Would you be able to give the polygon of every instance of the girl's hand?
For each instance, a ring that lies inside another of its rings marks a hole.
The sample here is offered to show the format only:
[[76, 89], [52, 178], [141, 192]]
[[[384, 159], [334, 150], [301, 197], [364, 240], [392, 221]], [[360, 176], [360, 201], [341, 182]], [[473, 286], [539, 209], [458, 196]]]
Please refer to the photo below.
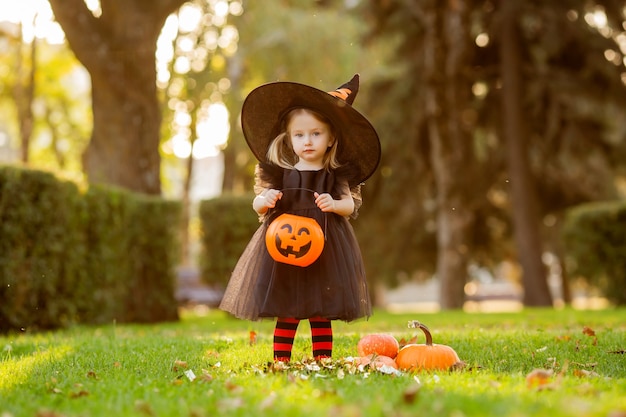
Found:
[[282, 193], [280, 190], [270, 189], [260, 195], [256, 196], [253, 202], [253, 207], [256, 212], [260, 214], [266, 213], [269, 208], [274, 208], [278, 200], [282, 199]]
[[274, 208], [278, 200], [282, 199], [282, 193], [280, 190], [270, 189], [261, 197], [265, 200], [264, 206], [268, 208]]
[[329, 193], [320, 194], [316, 192], [314, 194], [316, 206], [323, 212], [335, 212], [336, 208], [335, 201]]

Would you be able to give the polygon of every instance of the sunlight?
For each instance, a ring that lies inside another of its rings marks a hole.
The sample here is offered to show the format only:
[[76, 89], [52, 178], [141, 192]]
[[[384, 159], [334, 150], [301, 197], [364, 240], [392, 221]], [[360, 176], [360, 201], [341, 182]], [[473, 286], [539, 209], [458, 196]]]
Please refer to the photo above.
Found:
[[221, 150], [227, 143], [230, 127], [228, 121], [228, 110], [222, 102], [210, 104], [205, 116], [198, 123], [197, 128], [198, 138], [195, 142], [193, 148], [193, 157], [199, 159], [218, 155]]
[[490, 39], [489, 40], [489, 35], [486, 33], [482, 33], [477, 36], [476, 35], [475, 41], [476, 45], [480, 47], [484, 47], [488, 46]]
[[173, 152], [175, 156], [181, 159], [187, 159], [191, 154], [192, 150], [192, 146], [188, 139], [188, 137], [184, 134], [180, 133], [176, 135], [171, 139], [171, 147]]
[[201, 8], [192, 4], [188, 3], [181, 6], [181, 7], [178, 13], [179, 22], [178, 27], [181, 33], [188, 33], [193, 31], [201, 24], [202, 16], [202, 12]]
[[177, 14], [171, 14], [166, 20], [157, 41], [156, 57], [157, 80], [157, 84], [162, 88], [166, 85], [171, 76], [169, 69], [169, 62], [173, 59], [175, 54], [174, 47], [172, 43], [177, 34], [179, 24], [179, 20]]
[[606, 27], [608, 22], [607, 17], [603, 8], [597, 7], [593, 13], [588, 13], [585, 17], [585, 21], [591, 26], [598, 28]]
[[0, 2], [0, 21], [22, 24], [22, 38], [29, 43], [35, 38], [44, 39], [51, 44], [60, 44], [64, 42], [65, 37], [60, 25], [54, 21], [53, 13], [47, 0], [23, 0], [18, 7], [9, 2]]
[[192, 144], [190, 140], [191, 131], [190, 127], [191, 121], [190, 115], [185, 111], [176, 111], [174, 124], [177, 132], [171, 139], [163, 143], [161, 148], [164, 153], [168, 154], [172, 154], [181, 159], [189, 158], [190, 154], [195, 159], [199, 159], [218, 156], [227, 143], [230, 129], [228, 111], [223, 102], [216, 102], [203, 107], [199, 112], [198, 120], [196, 130], [198, 137]]
[[67, 356], [73, 350], [68, 346], [53, 347], [48, 350], [38, 351], [34, 352], [27, 356], [23, 356], [15, 359], [11, 358], [0, 362], [0, 393], [8, 390], [16, 386], [26, 382], [35, 369], [41, 368], [43, 364], [53, 361], [59, 361], [63, 356]]

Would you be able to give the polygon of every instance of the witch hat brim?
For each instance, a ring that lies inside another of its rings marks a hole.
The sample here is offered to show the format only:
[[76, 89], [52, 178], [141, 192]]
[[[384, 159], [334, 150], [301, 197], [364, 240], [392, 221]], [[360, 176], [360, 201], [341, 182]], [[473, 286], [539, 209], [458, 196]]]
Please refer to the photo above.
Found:
[[[327, 116], [340, 133], [340, 139], [338, 145], [338, 158], [340, 163], [353, 165], [357, 171], [349, 185], [354, 186], [365, 181], [374, 173], [380, 161], [381, 149], [378, 134], [370, 122], [360, 113], [344, 100], [346, 96], [337, 93], [342, 87], [330, 93], [303, 84], [292, 82], [274, 82], [257, 87], [245, 99], [242, 109], [242, 126], [245, 139], [256, 158], [262, 162], [267, 162], [267, 150], [271, 142], [280, 132], [282, 119], [291, 110], [297, 108], [308, 108]], [[358, 91], [358, 73], [347, 85], [354, 82]], [[351, 102], [357, 91], [353, 91], [353, 95], [346, 101]]]

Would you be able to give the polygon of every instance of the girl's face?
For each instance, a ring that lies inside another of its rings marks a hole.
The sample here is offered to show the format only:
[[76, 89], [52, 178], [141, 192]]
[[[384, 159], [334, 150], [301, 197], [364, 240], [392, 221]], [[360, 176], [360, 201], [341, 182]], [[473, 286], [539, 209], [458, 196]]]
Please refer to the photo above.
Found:
[[291, 119], [287, 127], [287, 131], [294, 151], [298, 158], [296, 165], [297, 168], [319, 169], [323, 168], [324, 156], [334, 142], [329, 125], [319, 120], [312, 113], [305, 111], [298, 111]]

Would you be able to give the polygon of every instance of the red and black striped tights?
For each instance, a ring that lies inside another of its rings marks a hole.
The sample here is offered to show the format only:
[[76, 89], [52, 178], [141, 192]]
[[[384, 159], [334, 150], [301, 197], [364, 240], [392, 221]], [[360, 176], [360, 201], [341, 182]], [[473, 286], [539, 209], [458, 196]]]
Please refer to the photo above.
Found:
[[[292, 351], [294, 340], [300, 320], [293, 318], [278, 318], [276, 324], [274, 335], [274, 359], [277, 361], [288, 362], [291, 358]], [[324, 318], [318, 317], [309, 319], [312, 337], [312, 349], [314, 358], [317, 360], [324, 358], [330, 358], [332, 354], [333, 339], [331, 321]]]

